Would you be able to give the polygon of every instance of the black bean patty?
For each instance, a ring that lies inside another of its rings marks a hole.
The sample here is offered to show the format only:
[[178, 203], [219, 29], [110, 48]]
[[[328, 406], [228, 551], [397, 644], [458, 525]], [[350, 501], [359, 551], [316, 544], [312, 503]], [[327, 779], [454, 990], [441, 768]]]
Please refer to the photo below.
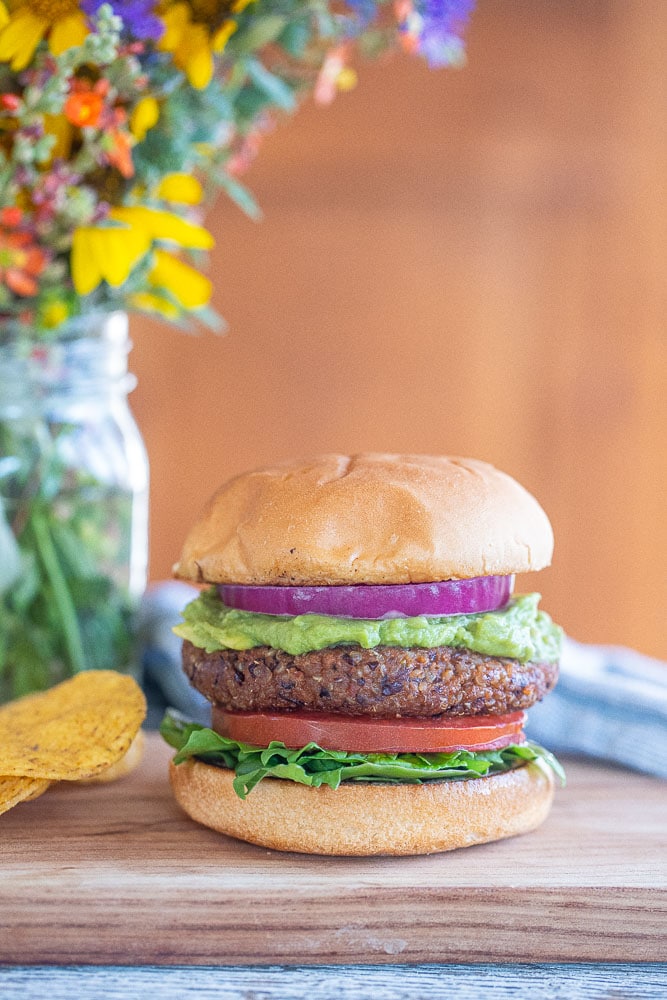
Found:
[[296, 656], [264, 646], [242, 651], [222, 650], [209, 654], [185, 640], [183, 647], [184, 670], [193, 686], [209, 700], [230, 711], [311, 710], [361, 716], [396, 717], [465, 716], [483, 714], [497, 715], [529, 708], [551, 690], [557, 681], [558, 665], [527, 662], [484, 655], [463, 648], [441, 647], [423, 649], [382, 646], [370, 649], [353, 646], [337, 646]]

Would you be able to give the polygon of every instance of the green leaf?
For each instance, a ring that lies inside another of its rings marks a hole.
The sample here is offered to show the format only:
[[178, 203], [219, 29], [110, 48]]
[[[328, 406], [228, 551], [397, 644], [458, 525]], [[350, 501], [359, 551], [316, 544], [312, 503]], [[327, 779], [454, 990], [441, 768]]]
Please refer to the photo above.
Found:
[[302, 57], [308, 44], [310, 36], [310, 30], [308, 22], [306, 19], [290, 21], [278, 38], [278, 42], [293, 58], [298, 59]]
[[22, 562], [20, 550], [15, 537], [5, 515], [4, 504], [2, 497], [0, 497], [0, 594], [6, 592], [20, 577], [22, 569]]
[[205, 306], [196, 310], [195, 315], [198, 321], [203, 325], [207, 326], [213, 333], [221, 335], [225, 334], [227, 330], [227, 324], [224, 318], [218, 314], [216, 310], [209, 306]]
[[269, 71], [258, 60], [248, 60], [247, 65], [248, 76], [257, 87], [276, 105], [286, 111], [292, 111], [296, 104], [294, 93], [291, 87], [279, 77]]
[[275, 14], [260, 18], [254, 17], [247, 25], [242, 27], [230, 40], [227, 47], [229, 52], [240, 55], [250, 53], [274, 41], [281, 33], [289, 20], [284, 16]]
[[61, 623], [63, 635], [72, 668], [77, 673], [85, 668], [85, 655], [76, 614], [76, 609], [52, 539], [49, 520], [40, 512], [34, 511], [31, 520], [37, 550], [50, 586]]
[[93, 575], [95, 571], [95, 562], [90, 552], [82, 543], [81, 537], [75, 532], [67, 522], [61, 522], [51, 519], [51, 530], [53, 541], [59, 556], [65, 575], [77, 578], [84, 579]]
[[33, 551], [23, 550], [23, 566], [22, 575], [11, 592], [11, 605], [20, 614], [26, 610], [38, 594], [40, 589], [41, 581], [36, 555]]
[[251, 129], [255, 120], [264, 113], [267, 108], [271, 106], [271, 100], [263, 88], [259, 87], [250, 80], [240, 89], [235, 100], [235, 116], [239, 124], [239, 131], [244, 134]]
[[174, 759], [176, 765], [193, 758], [235, 771], [234, 789], [241, 798], [245, 798], [259, 781], [268, 776], [315, 787], [325, 784], [335, 789], [343, 781], [368, 781], [402, 783], [419, 783], [436, 780], [466, 780], [507, 772], [532, 760], [552, 769], [564, 781], [563, 769], [551, 753], [534, 743], [512, 745], [503, 749], [475, 752], [463, 750], [433, 754], [368, 754], [326, 750], [313, 743], [297, 749], [287, 748], [283, 743], [275, 741], [264, 747], [257, 747], [221, 736], [210, 729], [189, 721], [171, 709], [165, 714], [160, 731], [164, 739], [178, 751]]
[[221, 171], [217, 178], [220, 185], [227, 194], [244, 213], [254, 220], [259, 221], [263, 215], [253, 196], [247, 188], [232, 177]]

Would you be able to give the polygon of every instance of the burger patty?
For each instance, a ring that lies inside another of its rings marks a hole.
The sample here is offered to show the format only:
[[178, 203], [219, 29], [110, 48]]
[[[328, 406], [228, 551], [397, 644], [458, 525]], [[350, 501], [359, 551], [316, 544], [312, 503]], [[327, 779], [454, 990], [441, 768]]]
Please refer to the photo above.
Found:
[[209, 654], [185, 640], [183, 647], [183, 665], [192, 685], [210, 701], [230, 711], [311, 710], [358, 716], [397, 717], [464, 716], [486, 714], [498, 715], [531, 707], [553, 688], [557, 680], [558, 665], [497, 658], [454, 647], [418, 648], [338, 646], [296, 655], [263, 646], [242, 651], [220, 650]]

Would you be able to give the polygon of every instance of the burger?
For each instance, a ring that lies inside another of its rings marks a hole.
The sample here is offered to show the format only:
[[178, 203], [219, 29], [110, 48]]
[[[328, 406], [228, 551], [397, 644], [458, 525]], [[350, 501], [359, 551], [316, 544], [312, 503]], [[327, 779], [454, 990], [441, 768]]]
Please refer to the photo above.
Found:
[[524, 737], [525, 711], [550, 691], [557, 679], [561, 631], [538, 606], [539, 594], [513, 594], [514, 575], [544, 568], [552, 559], [553, 537], [548, 518], [536, 500], [512, 478], [481, 461], [454, 457], [368, 453], [353, 455], [328, 454], [247, 472], [222, 485], [187, 538], [174, 575], [206, 586], [185, 609], [176, 633], [183, 638], [183, 668], [192, 685], [212, 703], [211, 727], [200, 726], [170, 711], [163, 720], [162, 735], [177, 751], [169, 772], [176, 800], [194, 820], [225, 834], [274, 849], [328, 855], [425, 854], [497, 840], [535, 829], [548, 814], [560, 766], [550, 753]]

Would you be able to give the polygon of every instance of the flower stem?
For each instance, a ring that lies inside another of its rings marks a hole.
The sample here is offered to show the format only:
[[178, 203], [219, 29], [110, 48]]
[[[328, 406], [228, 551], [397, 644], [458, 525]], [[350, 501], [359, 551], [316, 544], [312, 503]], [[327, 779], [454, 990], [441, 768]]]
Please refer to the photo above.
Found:
[[77, 673], [85, 669], [86, 663], [75, 607], [50, 534], [47, 519], [40, 512], [34, 511], [31, 520], [35, 539], [45, 571], [53, 589], [53, 596], [59, 612], [62, 624], [65, 644], [68, 652], [73, 672]]

